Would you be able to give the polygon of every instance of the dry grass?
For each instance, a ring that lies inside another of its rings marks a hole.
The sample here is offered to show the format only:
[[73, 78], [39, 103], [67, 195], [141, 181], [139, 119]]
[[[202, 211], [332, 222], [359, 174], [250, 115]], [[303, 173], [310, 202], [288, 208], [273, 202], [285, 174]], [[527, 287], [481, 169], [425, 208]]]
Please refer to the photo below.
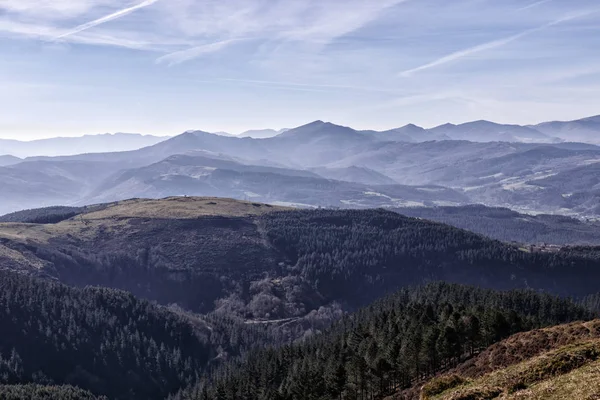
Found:
[[104, 209], [79, 216], [74, 218], [86, 220], [120, 218], [158, 218], [181, 219], [191, 219], [206, 216], [228, 216], [233, 217], [254, 216], [275, 211], [289, 210], [289, 208], [268, 205], [230, 199], [198, 197], [172, 197], [158, 200], [137, 199], [118, 202]]
[[[599, 394], [600, 382], [599, 364], [600, 354], [600, 339], [593, 339], [565, 346], [512, 366], [492, 372], [479, 378], [463, 383], [436, 396], [421, 396], [425, 399], [450, 400], [509, 399], [584, 399]], [[571, 391], [576, 388], [583, 398]]]
[[54, 224], [0, 223], [0, 238], [23, 242], [30, 241], [41, 243], [47, 243], [52, 237], [70, 235], [82, 239], [93, 238], [99, 228], [106, 232], [116, 231], [127, 226], [127, 219], [191, 219], [214, 216], [234, 217], [257, 216], [269, 212], [290, 210], [290, 208], [280, 207], [231, 199], [192, 197], [173, 197], [159, 200], [138, 199], [122, 201], [111, 204], [105, 208], [85, 214]]
[[525, 332], [516, 334], [505, 340], [491, 346], [476, 357], [466, 362], [450, 372], [463, 377], [475, 378], [498, 369], [507, 367], [524, 361], [548, 351], [573, 343], [587, 339], [600, 338], [600, 320], [585, 322], [578, 322]]
[[[587, 365], [597, 364], [595, 360], [600, 352], [600, 319], [586, 322], [577, 322], [520, 333], [490, 347], [477, 356], [445, 374], [432, 379], [420, 389], [413, 388], [400, 394], [400, 398], [412, 398], [454, 400], [505, 398], [523, 399], [529, 393], [533, 399], [545, 398], [543, 394], [538, 397], [535, 390], [557, 391], [563, 395], [568, 392], [561, 392], [553, 386], [552, 382], [568, 382], [576, 380], [582, 371], [595, 370]], [[592, 394], [595, 388], [582, 381], [580, 386]], [[567, 396], [561, 398], [580, 398]]]
[[291, 210], [287, 208], [230, 199], [190, 197], [174, 197], [160, 200], [135, 199], [118, 202], [55, 224], [5, 223], [0, 223], [0, 238], [8, 241], [0, 249], [0, 267], [22, 268], [39, 270], [46, 264], [33, 253], [23, 250], [27, 247], [47, 247], [53, 242], [76, 247], [82, 242], [95, 243], [99, 238], [124, 237], [144, 229], [144, 225], [140, 225], [140, 220], [145, 224], [160, 220], [178, 221], [218, 216], [229, 217], [253, 217], [269, 212]]
[[0, 223], [0, 238], [18, 241], [34, 240], [44, 242], [51, 236], [52, 226], [21, 223]]
[[600, 399], [600, 361], [597, 361], [564, 375], [533, 385], [529, 388], [506, 397], [506, 399], [515, 400], [563, 400], [567, 399], [586, 400], [596, 400]]

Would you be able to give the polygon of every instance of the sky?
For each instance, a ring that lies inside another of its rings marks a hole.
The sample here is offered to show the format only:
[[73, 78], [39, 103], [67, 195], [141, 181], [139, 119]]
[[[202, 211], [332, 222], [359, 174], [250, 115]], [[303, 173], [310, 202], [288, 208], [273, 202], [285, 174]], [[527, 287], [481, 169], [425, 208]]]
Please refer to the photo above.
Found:
[[192, 129], [237, 133], [250, 129], [289, 128], [320, 119], [360, 129], [389, 129], [412, 123], [427, 127], [483, 119], [506, 123], [527, 124], [550, 120], [568, 120], [600, 114], [600, 2], [594, 0], [173, 0], [0, 0], [0, 138], [27, 139], [115, 132], [173, 135]]

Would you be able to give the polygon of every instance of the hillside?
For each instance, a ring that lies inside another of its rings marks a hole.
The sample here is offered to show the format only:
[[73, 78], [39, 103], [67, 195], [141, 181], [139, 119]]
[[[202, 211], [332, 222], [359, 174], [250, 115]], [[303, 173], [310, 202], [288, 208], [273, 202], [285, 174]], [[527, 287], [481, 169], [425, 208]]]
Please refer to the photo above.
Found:
[[276, 319], [304, 317], [313, 310], [340, 304], [347, 310], [362, 306], [386, 293], [404, 286], [431, 280], [443, 280], [500, 289], [531, 287], [563, 295], [582, 296], [596, 293], [600, 258], [596, 248], [571, 248], [551, 253], [534, 253], [445, 225], [402, 216], [394, 212], [381, 210], [291, 210], [258, 203], [209, 198], [178, 197], [161, 200], [130, 200], [78, 211], [77, 215], [65, 220], [46, 213], [44, 217], [58, 223], [38, 224], [16, 222], [0, 224], [0, 264], [3, 269], [18, 270], [32, 275], [49, 276], [74, 286], [101, 285], [130, 291], [136, 295], [166, 304], [177, 304], [185, 309], [205, 313], [219, 308], [229, 310], [230, 314], [252, 319]]
[[[508, 357], [484, 356], [507, 353], [489, 346], [518, 332], [595, 317], [598, 308], [599, 248], [573, 247], [550, 253], [535, 253], [460, 229], [383, 210], [299, 210], [231, 199], [176, 197], [159, 200], [135, 199], [83, 208], [54, 208], [24, 211], [6, 217], [14, 222], [0, 223], [0, 312], [3, 334], [0, 340], [0, 394], [31, 393], [49, 398], [106, 396], [111, 399], [236, 399], [254, 392], [254, 398], [275, 399], [338, 398], [339, 394], [370, 396], [388, 395], [451, 367], [478, 385], [479, 376], [535, 356], [542, 356], [541, 349], [557, 344], [570, 345], [569, 336], [551, 334], [535, 337], [536, 347], [526, 341]], [[581, 304], [541, 292], [587, 298]], [[449, 283], [421, 284], [440, 280], [484, 287], [478, 288]], [[489, 369], [478, 360], [495, 360]], [[576, 355], [588, 352], [589, 347], [576, 348]], [[584, 330], [575, 326], [570, 333]]]
[[51, 160], [29, 160], [9, 166], [0, 167], [0, 184], [3, 189], [0, 193], [0, 213], [23, 210], [23, 209], [62, 205], [73, 205], [77, 199], [81, 198], [99, 182], [119, 170], [122, 165], [100, 161], [60, 160], [49, 159]]
[[[36, 383], [42, 385], [71, 385], [114, 399], [162, 399], [179, 388], [193, 382], [197, 374], [206, 368], [209, 361], [217, 355], [217, 350], [209, 344], [209, 332], [193, 325], [188, 319], [135, 297], [128, 293], [101, 288], [76, 289], [44, 280], [38, 280], [0, 270], [0, 317], [2, 321], [2, 335], [0, 339], [0, 398], [14, 398], [14, 393], [26, 393], [58, 398], [69, 398], [68, 393], [76, 391], [65, 387], [47, 388], [43, 389], [30, 386], [1, 386]], [[83, 393], [69, 395], [74, 399], [86, 398]]]
[[585, 221], [558, 215], [533, 215], [523, 214], [504, 208], [493, 208], [480, 205], [469, 205], [460, 207], [407, 207], [393, 210], [408, 216], [422, 218], [447, 224], [464, 229], [506, 242], [516, 242], [532, 244], [579, 245], [600, 245], [600, 224], [592, 221]]
[[83, 207], [53, 206], [55, 207], [49, 207], [25, 210], [15, 212], [0, 216], [0, 222], [4, 223], [9, 222], [38, 223], [40, 224], [55, 223], [65, 220], [85, 212], [89, 208]]
[[310, 171], [259, 165], [244, 164], [240, 161], [202, 153], [189, 153], [169, 157], [163, 161], [144, 167], [120, 172], [106, 180], [82, 200], [79, 204], [93, 204], [137, 197], [160, 198], [178, 195], [224, 197], [242, 199], [248, 199], [275, 204], [294, 204], [311, 207], [368, 207], [437, 204], [461, 204], [469, 200], [465, 196], [454, 190], [436, 186], [426, 187], [415, 187], [395, 184], [392, 180], [367, 169], [352, 168], [340, 169], [315, 169]]
[[[295, 400], [305, 399], [340, 398], [375, 399], [391, 393], [397, 388], [407, 386], [418, 379], [435, 373], [514, 333], [584, 317], [589, 314], [570, 302], [527, 291], [495, 292], [469, 287], [439, 283], [419, 288], [403, 290], [380, 300], [351, 316], [346, 317], [323, 334], [299, 343], [278, 348], [258, 350], [243, 360], [216, 371], [211, 379], [179, 393], [174, 400], [200, 400], [216, 398], [230, 400], [241, 398]], [[592, 336], [599, 336], [600, 332], [595, 331]]]
[[389, 398], [400, 400], [420, 399], [427, 400], [489, 399], [493, 398], [514, 399], [593, 399], [600, 395], [600, 320], [588, 322], [580, 322], [517, 334], [499, 343], [493, 345], [474, 358], [455, 368], [442, 376], [434, 378], [423, 385], [400, 393]]

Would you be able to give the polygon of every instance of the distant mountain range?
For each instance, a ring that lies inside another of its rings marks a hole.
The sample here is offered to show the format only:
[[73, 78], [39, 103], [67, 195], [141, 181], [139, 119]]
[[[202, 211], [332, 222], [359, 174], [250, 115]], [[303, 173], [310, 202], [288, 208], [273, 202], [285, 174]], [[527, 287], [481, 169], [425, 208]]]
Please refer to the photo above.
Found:
[[[362, 131], [321, 121], [320, 120], [261, 139], [191, 131], [168, 139], [121, 135], [69, 139], [91, 142], [104, 139], [116, 145], [120, 138], [159, 141], [149, 146], [127, 151], [91, 152], [68, 156], [18, 158], [11, 156], [0, 156], [0, 214], [27, 208], [61, 205], [83, 205], [135, 197], [198, 196], [217, 196], [273, 203], [317, 207], [363, 208], [373, 207], [451, 206], [475, 203], [527, 212], [555, 213], [574, 216], [600, 217], [600, 147], [591, 144], [566, 142], [528, 127], [495, 124], [483, 121], [460, 125], [446, 125], [428, 130], [412, 125], [384, 132]], [[598, 116], [574, 123], [593, 126]], [[512, 139], [508, 141], [490, 140], [493, 138]], [[262, 131], [254, 136], [272, 134]]]
[[113, 134], [89, 135], [78, 137], [61, 137], [28, 141], [0, 139], [0, 155], [4, 154], [19, 157], [46, 156], [58, 156], [88, 153], [110, 152], [134, 150], [155, 144], [168, 139], [168, 137], [125, 133], [117, 133]]
[[563, 122], [558, 121], [542, 123], [532, 127], [538, 131], [547, 135], [559, 137], [569, 141], [579, 142], [600, 143], [600, 116], [596, 116], [578, 120]]
[[[365, 134], [372, 134], [382, 141], [416, 142], [450, 140], [465, 140], [475, 142], [497, 142], [545, 143], [578, 142], [600, 144], [600, 116], [596, 116], [573, 121], [561, 122], [557, 121], [525, 126], [518, 125], [502, 124], [482, 120], [457, 125], [453, 124], [445, 124], [429, 129], [412, 124], [407, 125], [402, 127], [384, 131], [360, 131]], [[238, 137], [268, 138], [280, 135], [290, 129], [279, 130], [265, 129], [263, 130], [251, 130], [243, 133]]]
[[[487, 121], [476, 121], [458, 125], [446, 124], [429, 129], [410, 124], [402, 127], [384, 131], [357, 131], [346, 127], [346, 131], [373, 137], [381, 141], [387, 141], [416, 143], [429, 141], [462, 140], [474, 142], [504, 142], [537, 143], [580, 142], [586, 143], [600, 144], [600, 115], [573, 121], [562, 122], [556, 121], [526, 126], [499, 124]], [[11, 155], [16, 157], [55, 156], [75, 155], [79, 154], [130, 151], [153, 145], [168, 139], [169, 137], [124, 133], [89, 135], [79, 137], [61, 137], [28, 141], [0, 139], [0, 156]], [[263, 139], [275, 137], [297, 129], [260, 129], [249, 130], [238, 135], [222, 132], [214, 132], [215, 135], [229, 137]], [[6, 161], [0, 158], [0, 166], [4, 166]], [[185, 133], [201, 132], [192, 130]]]

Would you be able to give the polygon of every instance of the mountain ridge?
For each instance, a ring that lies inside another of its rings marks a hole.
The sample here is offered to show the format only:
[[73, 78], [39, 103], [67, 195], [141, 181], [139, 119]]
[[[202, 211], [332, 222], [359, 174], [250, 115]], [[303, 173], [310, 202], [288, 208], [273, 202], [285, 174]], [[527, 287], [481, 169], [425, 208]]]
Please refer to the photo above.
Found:
[[103, 133], [105, 134], [85, 135], [77, 137], [57, 137], [27, 141], [22, 141], [10, 139], [0, 139], [0, 153], [10, 154], [21, 158], [43, 156], [56, 156], [75, 155], [85, 153], [96, 153], [133, 150], [155, 144], [168, 139], [169, 137], [139, 134], [140, 133]]

